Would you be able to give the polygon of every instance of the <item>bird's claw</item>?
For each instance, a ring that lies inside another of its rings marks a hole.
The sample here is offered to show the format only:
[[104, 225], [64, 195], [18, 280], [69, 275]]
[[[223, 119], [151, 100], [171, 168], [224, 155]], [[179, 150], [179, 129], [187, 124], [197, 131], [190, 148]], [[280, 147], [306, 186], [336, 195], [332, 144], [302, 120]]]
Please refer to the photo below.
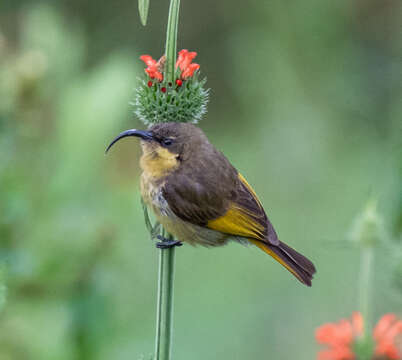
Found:
[[169, 240], [160, 235], [157, 236], [157, 238], [161, 241], [156, 243], [156, 247], [160, 249], [167, 249], [176, 246], [181, 246], [183, 245], [181, 241], [177, 240]]

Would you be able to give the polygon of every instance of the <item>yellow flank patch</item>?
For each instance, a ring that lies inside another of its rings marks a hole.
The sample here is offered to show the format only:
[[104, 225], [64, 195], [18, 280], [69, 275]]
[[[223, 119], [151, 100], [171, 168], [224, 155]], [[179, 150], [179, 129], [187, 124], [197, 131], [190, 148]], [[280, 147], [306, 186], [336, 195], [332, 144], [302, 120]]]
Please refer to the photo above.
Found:
[[154, 179], [158, 179], [167, 175], [172, 171], [176, 169], [179, 165], [179, 161], [177, 159], [177, 154], [172, 153], [167, 149], [155, 144], [150, 146], [147, 144], [143, 146], [143, 154], [140, 160], [140, 165], [144, 172], [149, 177]]
[[269, 246], [265, 244], [260, 241], [252, 239], [249, 239], [250, 243], [251, 242], [266, 253], [270, 255], [272, 257], [277, 261], [301, 281], [304, 282], [304, 281], [296, 271], [292, 269], [292, 267], [283, 260], [276, 254], [271, 250]]
[[[249, 238], [262, 239], [265, 237], [265, 227], [255, 220], [256, 214], [247, 209], [242, 208], [233, 204], [227, 212], [222, 216], [214, 220], [208, 222], [207, 227], [214, 230], [233, 235], [241, 236]], [[255, 200], [259, 207], [262, 209], [262, 206], [256, 194], [243, 176], [239, 172], [238, 176], [240, 180], [246, 187]]]
[[264, 227], [249, 216], [247, 214], [243, 209], [233, 206], [222, 216], [218, 218], [207, 223], [207, 227], [209, 228], [223, 233], [240, 236], [261, 239], [264, 237]]

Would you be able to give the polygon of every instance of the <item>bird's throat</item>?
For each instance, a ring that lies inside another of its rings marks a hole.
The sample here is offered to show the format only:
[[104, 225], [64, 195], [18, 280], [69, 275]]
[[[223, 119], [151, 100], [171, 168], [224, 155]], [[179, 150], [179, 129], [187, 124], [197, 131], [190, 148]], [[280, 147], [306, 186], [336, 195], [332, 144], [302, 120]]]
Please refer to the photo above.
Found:
[[147, 145], [143, 145], [143, 154], [140, 160], [140, 165], [146, 176], [148, 178], [153, 181], [157, 181], [161, 180], [179, 167], [179, 162], [176, 155], [164, 148], [159, 146], [151, 146]]

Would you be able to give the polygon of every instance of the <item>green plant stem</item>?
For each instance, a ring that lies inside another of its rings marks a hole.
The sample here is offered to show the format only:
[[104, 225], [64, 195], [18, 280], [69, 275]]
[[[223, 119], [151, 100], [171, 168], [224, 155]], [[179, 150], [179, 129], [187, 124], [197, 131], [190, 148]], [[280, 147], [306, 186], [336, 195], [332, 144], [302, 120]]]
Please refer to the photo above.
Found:
[[178, 24], [179, 16], [180, 0], [171, 0], [170, 5], [166, 36], [166, 45], [165, 52], [166, 58], [164, 79], [168, 82], [173, 82], [175, 75], [175, 68], [177, 48], [177, 40]]
[[[170, 360], [171, 356], [173, 324], [173, 301], [174, 269], [175, 247], [165, 249], [161, 249], [159, 256], [158, 291], [157, 306], [157, 320], [156, 329], [155, 352], [155, 360]], [[165, 53], [166, 57], [164, 77], [166, 82], [173, 82], [175, 75], [175, 69], [177, 46], [177, 36], [180, 0], [171, 0], [170, 4], [166, 38], [166, 46]], [[168, 239], [173, 241], [173, 237], [169, 234]], [[162, 236], [165, 236], [165, 231], [162, 229]]]
[[[159, 259], [158, 287], [157, 310], [157, 318], [155, 350], [155, 360], [167, 360], [171, 359], [173, 311], [173, 294], [174, 272], [175, 246], [170, 248], [160, 250]], [[169, 240], [173, 240], [173, 237], [169, 235]]]
[[363, 246], [361, 252], [359, 287], [360, 285], [359, 294], [360, 309], [364, 319], [365, 328], [364, 331], [365, 336], [369, 336], [367, 330], [370, 329], [371, 321], [370, 310], [369, 312], [371, 289], [371, 273], [372, 265], [374, 257], [374, 250], [372, 246]]

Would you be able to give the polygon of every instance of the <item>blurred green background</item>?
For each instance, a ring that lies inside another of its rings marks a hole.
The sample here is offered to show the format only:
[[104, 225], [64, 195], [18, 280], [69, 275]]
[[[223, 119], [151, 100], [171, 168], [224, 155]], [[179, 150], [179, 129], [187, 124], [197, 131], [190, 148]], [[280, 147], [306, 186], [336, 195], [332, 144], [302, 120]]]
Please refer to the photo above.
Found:
[[[281, 239], [312, 259], [318, 270], [312, 289], [303, 286], [281, 267], [257, 249], [234, 244], [214, 250], [184, 246], [176, 251], [174, 359], [301, 359], [314, 359], [317, 348], [313, 330], [324, 322], [337, 320], [358, 309], [359, 249], [348, 240], [352, 225], [370, 197], [377, 197], [387, 242], [400, 247], [402, 224], [402, 30], [402, 1], [396, 0], [230, 1], [182, 1], [178, 47], [198, 51], [197, 60], [211, 90], [209, 112], [199, 125], [249, 181], [259, 195]], [[157, 58], [163, 53], [168, 2], [152, 0], [147, 28], [140, 25], [135, 0], [110, 1], [80, 0], [2, 0], [0, 7], [0, 280], [0, 360], [39, 359], [149, 359], [154, 347], [157, 264], [158, 251], [151, 242], [145, 228], [138, 190], [140, 148], [136, 141], [124, 141], [105, 157], [104, 150], [109, 141], [123, 129], [143, 126], [134, 117], [130, 104], [136, 83], [144, 67], [138, 56], [148, 53]], [[401, 290], [394, 286], [402, 277], [399, 253], [384, 246], [376, 250], [371, 309], [375, 320], [384, 312], [402, 312]]]

